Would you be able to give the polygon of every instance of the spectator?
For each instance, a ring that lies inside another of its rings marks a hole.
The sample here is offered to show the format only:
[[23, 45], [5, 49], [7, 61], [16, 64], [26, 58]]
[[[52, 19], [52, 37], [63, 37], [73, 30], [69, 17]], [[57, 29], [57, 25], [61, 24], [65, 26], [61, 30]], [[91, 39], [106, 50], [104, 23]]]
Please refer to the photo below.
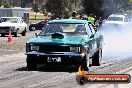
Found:
[[91, 21], [94, 25], [95, 23], [95, 19], [91, 13], [88, 18], [88, 21]]
[[44, 21], [45, 26], [48, 22], [48, 19], [46, 18]]
[[75, 10], [74, 12], [73, 10], [72, 15], [69, 19], [76, 19], [77, 12]]

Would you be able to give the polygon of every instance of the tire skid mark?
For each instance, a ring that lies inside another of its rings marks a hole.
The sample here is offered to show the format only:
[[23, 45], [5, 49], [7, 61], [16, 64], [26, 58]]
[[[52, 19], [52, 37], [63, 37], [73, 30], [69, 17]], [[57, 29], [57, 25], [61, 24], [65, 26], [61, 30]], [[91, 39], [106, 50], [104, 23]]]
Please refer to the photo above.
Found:
[[[125, 57], [111, 57], [112, 60], [108, 61], [104, 61], [103, 64], [102, 62], [100, 66], [92, 66], [94, 67], [90, 68], [90, 72], [91, 71], [94, 72], [92, 71], [97, 71], [98, 69], [109, 68], [109, 66], [112, 66], [119, 63], [121, 61], [126, 59], [127, 58], [129, 57], [127, 56], [123, 56]], [[116, 59], [119, 58], [121, 59]], [[129, 60], [128, 58], [127, 60]]]
[[12, 63], [2, 66], [0, 66], [0, 70], [4, 72], [9, 71], [16, 70], [16, 69], [21, 67], [26, 66], [26, 63], [23, 63], [26, 61], [22, 60], [20, 61], [15, 62], [17, 63], [13, 62]]
[[[106, 74], [107, 73], [111, 74], [109, 73], [115, 73], [117, 71], [125, 69], [131, 66], [132, 66], [132, 59], [131, 61], [129, 60], [124, 60], [122, 61], [123, 60], [117, 62], [119, 63], [115, 64], [114, 64], [107, 68], [99, 69], [95, 72], [98, 73], [98, 72], [101, 73]], [[103, 71], [102, 72], [102, 70], [103, 70]]]
[[7, 61], [0, 62], [0, 67], [3, 67], [1, 66], [9, 64], [19, 61], [21, 61], [23, 58], [19, 59], [20, 60], [16, 59], [12, 59]]
[[26, 58], [26, 54], [25, 56], [24, 52], [21, 52], [16, 54], [6, 55], [0, 56], [0, 63], [13, 60], [19, 60], [19, 58]]
[[[53, 87], [53, 86], [57, 86], [57, 85], [64, 85], [63, 83], [65, 83], [65, 82], [67, 83], [67, 80], [68, 80], [69, 83], [69, 78], [71, 78], [71, 80], [70, 80], [71, 82], [74, 82], [76, 84], [75, 77], [77, 76], [75, 74], [74, 75], [72, 74], [72, 77], [70, 77], [68, 78], [67, 76], [65, 77], [65, 76], [63, 76], [63, 80], [66, 82], [60, 81], [59, 82], [57, 80], [54, 80], [54, 82], [53, 83], [51, 83], [52, 81], [50, 81], [48, 80], [49, 83], [46, 82], [45, 81], [40, 81], [40, 82], [34, 83], [28, 86], [27, 86], [25, 88], [40, 88], [42, 86], [42, 88], [45, 88], [45, 87], [50, 87], [51, 84], [51, 87]], [[56, 77], [62, 79], [62, 78], [59, 77]], [[70, 84], [69, 86], [73, 87]], [[115, 63], [114, 61], [111, 61]], [[109, 66], [109, 63], [108, 66]], [[53, 78], [56, 79], [56, 78]], [[110, 63], [111, 64], [111, 62]], [[66, 79], [68, 79], [66, 80]], [[58, 83], [60, 83], [58, 84]], [[48, 84], [50, 84], [48, 85]], [[47, 85], [46, 84], [47, 84]]]
[[[111, 67], [109, 68], [115, 68], [116, 67], [117, 72], [116, 73], [116, 74], [119, 74], [119, 71], [121, 75], [121, 73], [125, 73], [132, 70], [132, 60], [126, 59], [127, 60], [121, 60], [116, 62], [119, 64], [113, 64], [114, 66], [110, 65]], [[61, 88], [62, 86], [62, 88], [67, 86], [69, 84], [68, 88], [69, 87], [70, 88], [74, 87], [75, 88], [102, 88], [102, 86], [106, 86], [111, 84], [106, 83], [108, 84], [92, 84], [88, 83], [90, 84], [86, 84], [82, 86], [78, 85], [80, 84], [76, 85], [78, 84], [74, 82], [63, 82], [63, 84], [62, 85], [58, 85], [57, 88], [60, 87]], [[109, 73], [108, 70], [109, 69], [105, 70], [103, 70], [109, 67], [107, 67], [100, 69], [100, 66], [98, 69], [97, 67], [95, 71], [92, 72], [97, 74], [98, 72], [98, 74], [103, 73], [105, 72], [109, 74], [111, 73], [115, 73], [115, 72], [112, 71]], [[119, 70], [118, 68], [119, 68], [123, 67], [124, 65], [128, 65], [127, 66]], [[122, 65], [123, 63], [127, 63], [123, 65]], [[75, 79], [74, 81], [76, 81]], [[120, 67], [119, 66], [120, 64]], [[98, 71], [99, 70], [101, 71]]]
[[[48, 88], [51, 87], [49, 86], [54, 87], [58, 85], [63, 84], [63, 81], [61, 81], [62, 79], [66, 81], [67, 79], [69, 82], [69, 78], [73, 78], [71, 77], [75, 76], [75, 73], [70, 74], [72, 73], [60, 73], [63, 75], [57, 76], [57, 75], [54, 77], [50, 78], [46, 80], [42, 80], [39, 82], [31, 84], [25, 87], [28, 88], [42, 88], [40, 87], [44, 88]], [[59, 82], [58, 83], [58, 81], [59, 81]]]
[[[70, 74], [73, 75], [69, 77], [67, 76], [65, 77], [66, 76], [62, 76], [64, 77], [63, 79], [61, 78], [59, 79], [63, 81], [59, 81], [57, 80], [53, 82], [49, 81], [48, 82], [48, 83], [44, 81], [39, 82], [35, 84], [34, 82], [34, 86], [32, 83], [31, 85], [33, 86], [24, 87], [27, 88], [42, 88], [40, 87], [45, 88], [49, 87], [47, 88], [51, 87], [57, 87], [58, 88], [58, 84], [59, 86], [59, 88], [68, 87], [70, 88], [74, 86], [74, 87], [76, 87], [74, 85], [75, 85], [79, 85], [76, 83], [76, 78], [75, 80], [76, 74]], [[86, 87], [87, 86], [83, 87], [86, 88]], [[54, 79], [56, 79], [55, 77]], [[71, 82], [71, 86], [70, 84]], [[73, 85], [73, 83], [75, 84]], [[112, 60], [112, 62], [113, 62], [113, 61]], [[114, 63], [115, 63], [115, 62], [114, 61]], [[111, 64], [111, 63], [110, 62], [110, 64]], [[109, 67], [109, 64], [108, 65]], [[68, 81], [67, 82], [67, 80], [68, 80]]]
[[21, 78], [26, 76], [34, 74], [32, 72], [28, 72], [24, 71], [24, 72], [17, 71], [15, 72], [11, 72], [5, 75], [0, 76], [0, 83], [5, 82], [9, 80]]
[[[8, 87], [9, 88], [13, 88], [17, 87], [18, 88], [19, 87], [24, 88], [28, 88], [23, 86], [28, 85], [32, 83], [32, 82], [36, 82], [37, 80], [37, 82], [42, 79], [43, 80], [49, 79], [58, 73], [55, 73], [57, 72], [49, 74], [48, 73], [38, 72], [34, 72], [33, 74], [29, 76], [28, 74], [28, 76], [17, 79], [10, 80], [5, 83], [9, 83], [8, 84], [9, 85], [11, 86], [7, 86], [7, 84], [4, 84], [1, 85], [2, 88]], [[61, 73], [61, 74], [57, 74], [60, 75], [62, 74], [63, 76], [64, 74]], [[62, 76], [57, 76], [60, 77]], [[48, 75], [46, 75], [47, 73]], [[48, 78], [45, 78], [46, 77]], [[16, 83], [17, 83], [17, 84], [16, 85]]]
[[92, 71], [97, 71], [99, 69], [103, 69], [113, 65], [119, 63], [116, 61], [112, 61], [108, 63], [106, 61], [105, 63], [107, 64], [101, 64], [101, 66], [92, 66], [89, 71], [89, 73], [94, 72]]
[[[3, 75], [4, 75], [5, 79], [4, 80], [3, 79], [1, 84], [0, 82], [0, 88], [48, 88], [55, 88], [53, 87], [61, 88], [65, 87], [72, 88], [88, 88], [86, 87], [93, 88], [102, 88], [104, 85], [104, 87], [111, 84], [106, 84], [102, 85], [98, 84], [92, 85], [94, 84], [85, 84], [84, 86], [80, 86], [80, 85], [76, 83], [76, 78], [75, 80], [76, 74], [77, 73], [55, 72], [49, 72], [31, 71], [11, 71], [15, 68], [16, 70], [16, 68], [25, 66], [24, 60], [22, 59], [21, 61], [17, 60], [13, 62], [10, 62], [6, 65], [0, 66], [0, 70], [1, 70], [2, 67], [2, 71], [0, 71], [0, 78], [1, 79]], [[130, 59], [122, 59], [124, 60], [109, 61], [109, 63], [106, 62], [101, 65], [101, 67], [92, 67], [91, 73], [109, 73], [116, 73], [116, 74], [120, 72], [121, 73], [128, 72], [132, 70], [132, 60]], [[7, 65], [10, 64], [9, 66]], [[3, 74], [7, 74], [5, 75]], [[1, 80], [0, 81], [1, 83]]]

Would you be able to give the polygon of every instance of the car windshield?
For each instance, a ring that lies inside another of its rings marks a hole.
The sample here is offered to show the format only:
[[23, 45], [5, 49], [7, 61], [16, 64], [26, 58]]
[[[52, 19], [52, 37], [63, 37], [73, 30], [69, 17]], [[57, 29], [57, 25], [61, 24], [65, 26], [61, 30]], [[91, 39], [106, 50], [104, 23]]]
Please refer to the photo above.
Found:
[[121, 17], [110, 17], [109, 16], [108, 21], [123, 21], [123, 18]]
[[59, 32], [69, 34], [80, 34], [85, 35], [86, 33], [86, 29], [85, 24], [81, 23], [50, 23], [45, 26], [40, 34], [49, 34]]
[[17, 21], [17, 18], [2, 18], [1, 17], [0, 22], [6, 22], [17, 23], [18, 19]]

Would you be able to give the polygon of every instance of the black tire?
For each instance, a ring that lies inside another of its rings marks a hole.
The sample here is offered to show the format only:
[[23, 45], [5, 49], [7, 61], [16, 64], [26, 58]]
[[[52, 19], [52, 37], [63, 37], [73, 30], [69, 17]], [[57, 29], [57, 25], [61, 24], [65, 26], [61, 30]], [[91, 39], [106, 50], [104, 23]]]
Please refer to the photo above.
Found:
[[27, 61], [26, 59], [27, 64], [27, 68], [30, 69], [35, 69], [37, 66], [37, 58], [34, 57], [36, 56], [27, 56]]
[[5, 37], [5, 34], [1, 34], [1, 37]]
[[16, 37], [18, 36], [18, 32], [17, 30], [14, 34], [15, 38]]
[[102, 57], [102, 49], [101, 49], [97, 51], [92, 58], [92, 66], [100, 66]]
[[32, 26], [30, 29], [30, 31], [35, 31], [36, 29], [36, 27]]
[[83, 59], [82, 64], [82, 69], [85, 69], [83, 70], [88, 71], [90, 66], [89, 67], [89, 62], [90, 58], [88, 52]]
[[22, 36], [26, 36], [26, 28], [21, 34]]

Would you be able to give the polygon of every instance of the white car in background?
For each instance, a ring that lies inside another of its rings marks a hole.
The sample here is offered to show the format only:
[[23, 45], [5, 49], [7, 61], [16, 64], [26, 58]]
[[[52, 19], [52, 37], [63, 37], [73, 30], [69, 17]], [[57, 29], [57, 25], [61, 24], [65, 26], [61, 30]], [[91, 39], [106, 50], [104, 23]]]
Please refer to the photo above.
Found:
[[129, 21], [129, 19], [124, 15], [113, 14], [109, 16], [107, 20], [103, 23], [102, 28], [105, 32], [105, 30], [108, 31], [106, 30], [113, 31], [120, 31], [124, 30], [127, 25], [128, 25]]
[[11, 34], [17, 37], [19, 33], [20, 34], [23, 36], [25, 36], [26, 35], [27, 25], [23, 20], [21, 17], [1, 17], [0, 20], [0, 32], [1, 36], [3, 36], [8, 35], [9, 31], [10, 30], [11, 30]]

